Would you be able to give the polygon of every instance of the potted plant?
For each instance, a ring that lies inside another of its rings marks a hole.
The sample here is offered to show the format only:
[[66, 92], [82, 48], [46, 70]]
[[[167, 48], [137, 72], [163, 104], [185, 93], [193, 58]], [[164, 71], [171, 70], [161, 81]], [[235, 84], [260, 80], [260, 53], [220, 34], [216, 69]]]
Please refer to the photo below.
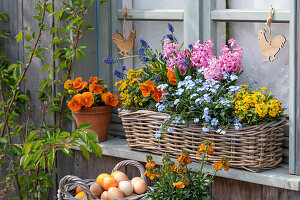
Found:
[[97, 77], [90, 77], [89, 82], [83, 81], [81, 77], [77, 77], [74, 81], [68, 79], [64, 84], [64, 88], [68, 91], [71, 96], [71, 99], [68, 103], [68, 107], [72, 111], [78, 128], [80, 124], [87, 123], [91, 124], [90, 129], [96, 132], [98, 136], [99, 141], [103, 141], [107, 139], [107, 135], [111, 117], [113, 106], [120, 106], [119, 100], [117, 100], [118, 96], [108, 91], [107, 85], [103, 85], [105, 82]]

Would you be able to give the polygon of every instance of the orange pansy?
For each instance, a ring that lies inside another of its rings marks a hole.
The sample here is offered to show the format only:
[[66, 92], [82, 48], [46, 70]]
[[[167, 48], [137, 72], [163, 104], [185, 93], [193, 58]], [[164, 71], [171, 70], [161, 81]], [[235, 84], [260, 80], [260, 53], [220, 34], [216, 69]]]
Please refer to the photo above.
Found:
[[154, 90], [154, 92], [152, 92], [153, 99], [157, 102], [161, 102], [160, 101], [162, 98], [162, 92], [157, 89], [157, 87], [155, 87]]
[[89, 86], [89, 90], [90, 92], [94, 92], [96, 94], [102, 94], [104, 90], [104, 87], [102, 85], [98, 84], [90, 84]]
[[119, 100], [117, 100], [118, 96], [115, 94], [110, 93], [112, 92], [107, 92], [102, 94], [102, 99], [106, 105], [115, 106], [119, 106], [120, 104]]
[[172, 69], [168, 68], [167, 76], [169, 80], [169, 83], [172, 85], [177, 85], [177, 81], [175, 75], [176, 74], [172, 71], [170, 70]]
[[80, 98], [80, 102], [83, 106], [87, 107], [91, 107], [93, 105], [94, 101], [94, 97], [92, 93], [90, 92], [86, 92], [82, 93], [82, 94]]
[[86, 81], [82, 81], [84, 82], [81, 82], [81, 85], [78, 89], [78, 91], [84, 90], [83, 89], [88, 87], [88, 83]]
[[156, 88], [153, 82], [151, 81], [146, 81], [145, 84], [146, 85], [148, 86], [151, 92], [154, 92], [155, 87]]
[[67, 90], [69, 90], [72, 85], [72, 82], [69, 78], [64, 84], [64, 88]]
[[80, 100], [81, 94], [76, 94], [68, 104], [69, 109], [72, 111], [77, 111], [81, 109], [82, 105], [80, 102]]
[[99, 78], [97, 77], [90, 77], [89, 82], [95, 84], [99, 82]]
[[75, 91], [76, 90], [81, 87], [82, 78], [80, 77], [79, 77], [75, 79], [73, 83], [73, 87]]
[[151, 90], [146, 84], [139, 84], [140, 90], [142, 91], [142, 95], [143, 97], [147, 97], [150, 96]]

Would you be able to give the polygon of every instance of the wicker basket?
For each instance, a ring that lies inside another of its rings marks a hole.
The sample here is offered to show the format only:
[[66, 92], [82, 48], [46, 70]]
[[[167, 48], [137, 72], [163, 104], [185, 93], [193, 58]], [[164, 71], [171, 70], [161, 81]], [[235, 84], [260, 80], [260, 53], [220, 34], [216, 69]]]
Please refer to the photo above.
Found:
[[229, 129], [224, 135], [218, 134], [214, 131], [208, 132], [203, 132], [201, 127], [191, 122], [189, 128], [184, 125], [178, 125], [173, 127], [174, 133], [166, 133], [160, 141], [154, 138], [154, 134], [158, 131], [160, 126], [164, 121], [167, 116], [166, 114], [151, 111], [141, 110], [134, 112], [124, 110], [118, 113], [122, 120], [126, 135], [128, 146], [134, 150], [145, 151], [158, 154], [167, 153], [171, 156], [176, 157], [184, 150], [188, 151], [192, 159], [198, 161], [199, 159], [196, 154], [198, 147], [205, 139], [214, 142], [216, 145], [214, 149], [214, 155], [209, 157], [209, 162], [219, 161], [224, 156], [228, 156], [231, 167], [242, 168], [254, 172], [260, 171], [278, 166], [282, 160], [282, 148], [284, 129], [287, 122], [285, 118], [279, 121], [252, 126], [249, 126], [237, 131], [233, 129]]
[[[93, 200], [99, 200], [97, 197], [93, 196], [89, 189], [89, 186], [97, 180], [93, 179], [89, 179], [83, 180], [78, 177], [70, 175], [67, 175], [61, 179], [59, 184], [58, 195], [57, 193], [58, 200], [80, 200], [79, 198], [75, 198], [75, 193], [76, 187], [80, 185], [85, 194], [85, 200], [89, 200], [86, 197], [90, 194], [93, 198]], [[131, 165], [135, 167], [140, 171], [141, 177], [142, 178], [146, 181], [147, 181], [145, 175], [144, 177], [145, 168], [139, 162], [132, 160], [124, 160], [117, 164], [112, 171], [113, 172], [119, 170], [123, 167], [129, 165]], [[146, 197], [146, 194], [142, 194], [131, 198], [126, 197], [118, 200], [138, 200], [142, 199]]]

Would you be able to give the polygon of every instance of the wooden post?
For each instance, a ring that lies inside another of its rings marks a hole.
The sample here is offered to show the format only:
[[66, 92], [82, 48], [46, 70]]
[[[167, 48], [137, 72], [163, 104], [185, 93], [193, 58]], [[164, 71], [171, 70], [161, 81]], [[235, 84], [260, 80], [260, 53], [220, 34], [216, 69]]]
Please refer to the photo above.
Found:
[[202, 11], [201, 13], [202, 4], [200, 0], [185, 0], [184, 5], [184, 44], [185, 48], [188, 48], [188, 45], [193, 43], [198, 40], [203, 40], [202, 29]]

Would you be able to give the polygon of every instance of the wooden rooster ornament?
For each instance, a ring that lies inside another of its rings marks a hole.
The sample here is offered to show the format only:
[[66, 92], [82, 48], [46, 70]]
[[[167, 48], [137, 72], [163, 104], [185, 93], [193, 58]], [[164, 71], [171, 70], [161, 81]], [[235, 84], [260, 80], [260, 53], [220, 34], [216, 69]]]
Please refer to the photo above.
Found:
[[285, 37], [281, 35], [276, 35], [272, 41], [271, 34], [271, 26], [272, 18], [275, 12], [275, 8], [271, 8], [269, 17], [268, 18], [266, 24], [268, 25], [269, 31], [269, 41], [267, 41], [265, 34], [266, 31], [264, 29], [260, 29], [258, 32], [259, 47], [262, 54], [266, 56], [267, 58], [264, 60], [262, 61], [267, 62], [271, 62], [278, 58], [275, 56], [284, 45], [286, 41]]
[[126, 32], [125, 28], [126, 22], [126, 18], [127, 16], [131, 16], [129, 13], [127, 8], [125, 8], [122, 14], [122, 15], [124, 18], [124, 25], [123, 23], [124, 31], [123, 36], [119, 33], [114, 33], [112, 36], [112, 38], [114, 42], [117, 46], [120, 51], [118, 53], [122, 55], [123, 56], [131, 56], [127, 53], [132, 50], [134, 45], [134, 41], [136, 36], [136, 31], [132, 29], [130, 30], [130, 34], [127, 40], [126, 37]]

